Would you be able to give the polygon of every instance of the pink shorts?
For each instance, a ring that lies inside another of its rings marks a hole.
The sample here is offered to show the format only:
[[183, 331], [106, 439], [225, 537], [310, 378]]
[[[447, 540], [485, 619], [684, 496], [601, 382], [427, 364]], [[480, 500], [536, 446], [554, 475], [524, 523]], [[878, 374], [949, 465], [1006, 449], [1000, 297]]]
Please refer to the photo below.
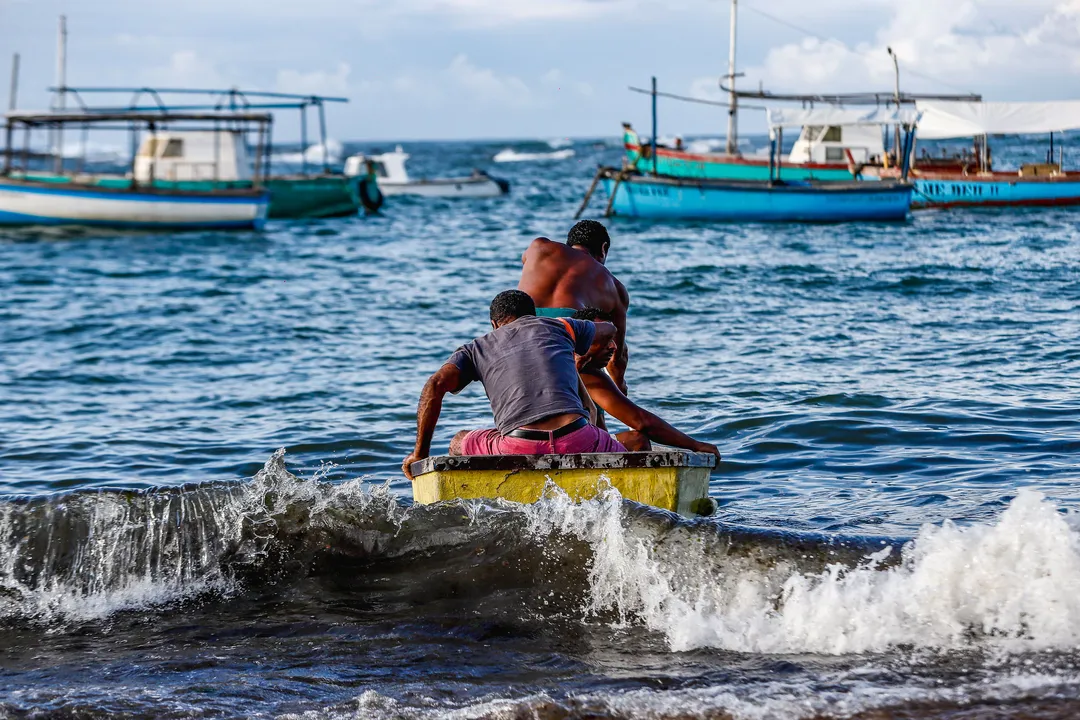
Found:
[[553, 443], [548, 440], [532, 440], [503, 436], [494, 428], [470, 431], [462, 440], [462, 455], [530, 455], [627, 452], [626, 448], [607, 432], [590, 424], [564, 436], [555, 439]]

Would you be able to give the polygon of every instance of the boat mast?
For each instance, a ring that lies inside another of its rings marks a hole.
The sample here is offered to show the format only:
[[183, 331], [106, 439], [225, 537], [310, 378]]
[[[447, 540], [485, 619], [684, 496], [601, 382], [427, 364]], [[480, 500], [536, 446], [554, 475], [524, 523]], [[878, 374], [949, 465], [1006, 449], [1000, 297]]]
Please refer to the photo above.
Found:
[[737, 96], [735, 88], [736, 38], [737, 6], [737, 0], [732, 0], [731, 6], [729, 55], [728, 79], [729, 83], [729, 98], [728, 123], [726, 145], [726, 153], [730, 155], [736, 153], [737, 145]]
[[[901, 102], [899, 78], [898, 59], [890, 45], [887, 50], [893, 61], [894, 67], [894, 95], [897, 111], [899, 111]], [[899, 156], [901, 149], [901, 142], [900, 127], [898, 123], [895, 127], [894, 144], [897, 154], [897, 164], [903, 162]]]
[[17, 100], [18, 82], [20, 59], [20, 55], [16, 52], [13, 56], [11, 79], [9, 98], [9, 110], [14, 111], [17, 106]]
[[[67, 38], [66, 15], [61, 15], [59, 21], [57, 67], [57, 91], [58, 95], [56, 106], [61, 112], [66, 108], [66, 50]], [[55, 130], [53, 150], [54, 154], [55, 172], [61, 173], [63, 169], [63, 127], [58, 124]]]

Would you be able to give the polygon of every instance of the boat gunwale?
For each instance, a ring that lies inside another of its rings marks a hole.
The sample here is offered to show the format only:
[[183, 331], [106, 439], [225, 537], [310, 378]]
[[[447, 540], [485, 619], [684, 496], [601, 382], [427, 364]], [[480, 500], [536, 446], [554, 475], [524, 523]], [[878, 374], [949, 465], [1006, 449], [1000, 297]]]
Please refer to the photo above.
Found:
[[[54, 181], [32, 180], [9, 175], [0, 175], [0, 190], [6, 189], [52, 194], [104, 195], [111, 199], [141, 200], [174, 199], [197, 201], [218, 201], [247, 200], [260, 201], [269, 198], [269, 190], [265, 187], [234, 188], [224, 187], [214, 190], [191, 190], [156, 187], [152, 185], [137, 184], [127, 188], [119, 188], [76, 182], [72, 180]], [[135, 197], [141, 195], [154, 197], [143, 198]]]
[[[707, 164], [727, 164], [760, 167], [768, 167], [768, 158], [747, 157], [742, 155], [729, 155], [725, 153], [698, 153], [657, 146], [657, 156], [665, 156], [671, 159], [687, 160]], [[845, 163], [818, 163], [814, 162], [800, 163], [785, 162], [785, 165], [814, 170], [832, 170], [850, 172], [849, 164]], [[645, 146], [626, 144], [624, 149], [640, 152]], [[651, 161], [649, 157], [641, 160], [647, 164]]]
[[897, 179], [885, 178], [875, 181], [817, 181], [813, 180], [790, 183], [782, 179], [777, 181], [703, 178], [687, 178], [660, 174], [624, 173], [615, 168], [608, 167], [600, 170], [605, 173], [604, 179], [615, 181], [621, 172], [622, 182], [634, 184], [651, 184], [690, 188], [724, 190], [735, 190], [751, 192], [831, 193], [839, 194], [854, 193], [885, 194], [899, 192], [911, 192], [915, 186], [912, 182]]
[[673, 451], [528, 455], [488, 455], [458, 456], [452, 455], [432, 456], [410, 464], [410, 470], [415, 477], [434, 472], [465, 471], [505, 471], [512, 472], [593, 469], [604, 470], [651, 468], [716, 468], [716, 458], [710, 454], [679, 450]]

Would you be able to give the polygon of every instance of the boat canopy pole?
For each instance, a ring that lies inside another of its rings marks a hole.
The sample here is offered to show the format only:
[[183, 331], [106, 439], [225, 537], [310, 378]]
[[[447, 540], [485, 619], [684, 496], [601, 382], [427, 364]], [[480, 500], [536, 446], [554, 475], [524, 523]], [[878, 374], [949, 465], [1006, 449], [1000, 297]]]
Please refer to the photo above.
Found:
[[736, 68], [736, 34], [737, 12], [737, 0], [732, 0], [731, 5], [730, 32], [728, 78], [730, 86], [726, 148], [727, 154], [731, 155], [735, 154], [737, 146], [737, 104], [738, 98], [735, 88]]
[[1049, 137], [1050, 144], [1047, 159], [1047, 163], [1050, 164], [1053, 162], [1054, 140], [1054, 134], [1051, 130]]
[[[901, 180], [906, 180], [908, 176], [910, 167], [911, 156], [913, 149], [914, 127], [910, 125], [904, 127], [904, 133], [902, 145], [903, 149], [903, 155], [901, 167]], [[897, 124], [897, 132], [899, 133], [901, 125]]]
[[783, 146], [783, 127], [781, 126], [777, 128], [777, 139], [776, 162], [776, 181], [780, 183], [781, 177]]
[[269, 178], [271, 174], [272, 148], [272, 132], [273, 128], [272, 117], [266, 124], [267, 130], [265, 152], [266, 155], [263, 176], [265, 178]]
[[9, 175], [12, 169], [13, 141], [13, 124], [9, 121], [6, 125], [6, 133], [5, 156], [3, 175]]
[[775, 141], [775, 132], [770, 129], [769, 138], [769, 184], [771, 185], [774, 179], [775, 161], [776, 156]]
[[324, 105], [320, 102], [317, 103], [319, 113], [320, 133], [322, 149], [323, 165], [323, 173], [329, 173], [327, 140], [325, 116]]
[[306, 106], [301, 106], [300, 110], [301, 128], [301, 173], [307, 175], [306, 160], [307, 138]]
[[651, 80], [652, 88], [652, 128], [651, 147], [653, 166], [653, 175], [657, 174], [657, 85], [657, 81], [654, 75]]

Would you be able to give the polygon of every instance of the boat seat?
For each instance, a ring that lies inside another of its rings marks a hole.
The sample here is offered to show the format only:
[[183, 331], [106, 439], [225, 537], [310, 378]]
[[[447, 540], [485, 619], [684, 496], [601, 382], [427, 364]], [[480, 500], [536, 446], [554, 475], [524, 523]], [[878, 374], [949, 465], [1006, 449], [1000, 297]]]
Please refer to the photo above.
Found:
[[1022, 165], [1017, 174], [1021, 177], [1040, 177], [1061, 174], [1061, 168], [1059, 164], [1053, 163], [1027, 163]]

